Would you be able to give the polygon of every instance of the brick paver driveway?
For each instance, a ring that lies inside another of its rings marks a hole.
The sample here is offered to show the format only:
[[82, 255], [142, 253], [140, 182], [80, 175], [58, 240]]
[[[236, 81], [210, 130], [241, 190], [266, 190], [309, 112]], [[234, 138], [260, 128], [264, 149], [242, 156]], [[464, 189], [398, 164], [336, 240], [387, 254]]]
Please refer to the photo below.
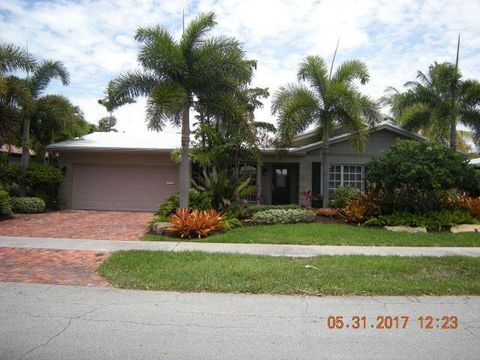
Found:
[[0, 221], [0, 235], [7, 236], [20, 236], [89, 239], [124, 240], [138, 240], [147, 230], [147, 225], [153, 215], [152, 213], [138, 212], [91, 211], [73, 210], [65, 210], [49, 213], [16, 215], [14, 218]]
[[111, 285], [96, 272], [98, 267], [109, 255], [108, 253], [88, 251], [74, 251], [62, 250], [40, 249], [0, 248], [0, 282], [14, 282], [37, 283], [83, 286], [94, 286], [107, 287]]

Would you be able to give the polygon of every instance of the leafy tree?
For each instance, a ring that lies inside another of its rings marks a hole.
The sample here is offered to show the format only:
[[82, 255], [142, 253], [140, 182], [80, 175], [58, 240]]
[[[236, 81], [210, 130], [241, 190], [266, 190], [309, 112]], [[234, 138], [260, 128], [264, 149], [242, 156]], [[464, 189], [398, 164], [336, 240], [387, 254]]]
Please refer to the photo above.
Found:
[[117, 132], [117, 131], [114, 127], [116, 126], [117, 120], [115, 116], [108, 116], [101, 118], [98, 122], [98, 126], [95, 131], [102, 132], [111, 132], [109, 131]]
[[16, 77], [11, 74], [17, 71], [29, 71], [33, 69], [35, 65], [35, 60], [23, 49], [11, 44], [0, 44], [0, 143], [13, 143], [20, 126], [20, 109], [31, 105], [31, 98], [28, 89], [25, 88], [23, 83]]
[[434, 142], [421, 142], [410, 140], [398, 140], [393, 146], [385, 151], [380, 158], [369, 163], [367, 171], [367, 180], [375, 185], [376, 189], [381, 193], [382, 203], [382, 211], [388, 213], [404, 211], [418, 213], [441, 210], [441, 201], [447, 191], [454, 189], [460, 189], [476, 195], [480, 188], [479, 176], [473, 166], [469, 165], [467, 158], [444, 145]]
[[354, 60], [345, 62], [339, 66], [334, 74], [328, 72], [327, 65], [321, 57], [315, 56], [308, 56], [300, 65], [297, 75], [299, 84], [290, 84], [281, 88], [275, 93], [272, 105], [272, 113], [278, 115], [278, 134], [279, 146], [287, 146], [291, 144], [295, 136], [305, 131], [309, 126], [314, 125], [322, 130], [322, 167], [323, 189], [323, 206], [327, 208], [329, 197], [328, 185], [329, 167], [329, 142], [331, 130], [340, 125], [349, 130], [354, 136], [354, 144], [357, 149], [361, 149], [366, 142], [368, 135], [368, 125], [375, 125], [380, 119], [378, 105], [367, 96], [360, 93], [356, 85], [357, 79], [363, 86], [369, 79], [369, 75], [366, 65], [360, 61]]
[[135, 71], [126, 73], [113, 80], [112, 87], [115, 101], [120, 103], [127, 98], [147, 97], [147, 115], [148, 127], [153, 130], [161, 131], [168, 120], [181, 128], [180, 197], [180, 207], [184, 208], [188, 207], [188, 197], [190, 185], [189, 139], [190, 131], [190, 110], [195, 107], [196, 101], [200, 102], [208, 95], [212, 96], [236, 92], [251, 80], [255, 62], [246, 60], [244, 51], [236, 39], [221, 36], [206, 38], [207, 33], [216, 25], [214, 14], [208, 13], [199, 16], [188, 25], [178, 41], [163, 27], [142, 27], [137, 30], [135, 38], [142, 44], [137, 58], [144, 71]]
[[58, 95], [46, 95], [36, 100], [35, 109], [31, 116], [31, 130], [33, 147], [39, 156], [45, 151], [45, 147], [49, 144], [85, 135], [91, 131], [91, 125], [85, 120], [82, 112], [79, 107], [75, 106], [65, 97]]
[[418, 72], [416, 81], [412, 81], [405, 84], [406, 90], [403, 92], [391, 87], [387, 89], [387, 94], [383, 99], [386, 104], [390, 105], [394, 121], [406, 129], [413, 131], [420, 131], [431, 139], [449, 144], [452, 149], [456, 149], [458, 143], [462, 143], [458, 137], [463, 135], [456, 130], [459, 123], [464, 125], [472, 130], [475, 143], [480, 146], [480, 83], [476, 80], [464, 80], [457, 66], [448, 62], [440, 63], [435, 62], [428, 68], [428, 73]]

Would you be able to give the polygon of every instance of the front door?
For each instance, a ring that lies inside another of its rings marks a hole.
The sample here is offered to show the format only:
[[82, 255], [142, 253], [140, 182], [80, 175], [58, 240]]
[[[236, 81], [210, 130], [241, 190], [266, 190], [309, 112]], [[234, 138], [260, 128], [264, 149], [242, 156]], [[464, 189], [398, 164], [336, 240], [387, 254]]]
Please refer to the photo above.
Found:
[[289, 168], [284, 166], [273, 167], [272, 182], [272, 204], [276, 205], [289, 204], [290, 202], [290, 179]]

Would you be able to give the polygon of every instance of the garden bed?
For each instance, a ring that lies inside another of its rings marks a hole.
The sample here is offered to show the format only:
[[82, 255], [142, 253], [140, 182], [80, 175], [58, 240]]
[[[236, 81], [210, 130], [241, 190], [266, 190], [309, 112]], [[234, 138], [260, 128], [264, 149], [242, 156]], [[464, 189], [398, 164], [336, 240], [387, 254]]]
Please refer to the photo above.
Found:
[[[268, 225], [245, 226], [205, 238], [188, 240], [193, 241], [219, 243], [244, 243], [322, 245], [347, 245], [370, 246], [437, 246], [480, 247], [480, 233], [468, 233], [454, 234], [446, 232], [421, 234], [401, 233], [396, 233], [377, 228], [370, 228], [345, 224], [325, 223], [317, 223], [303, 224]], [[148, 234], [143, 236], [141, 240], [152, 241], [182, 241], [182, 239]]]

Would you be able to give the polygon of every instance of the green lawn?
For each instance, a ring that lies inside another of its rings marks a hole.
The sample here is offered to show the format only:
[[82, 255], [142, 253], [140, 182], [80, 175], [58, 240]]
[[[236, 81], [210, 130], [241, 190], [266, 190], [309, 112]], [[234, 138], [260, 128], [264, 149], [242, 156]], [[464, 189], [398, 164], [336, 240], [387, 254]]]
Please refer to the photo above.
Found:
[[[420, 234], [396, 233], [380, 229], [338, 224], [311, 223], [313, 224], [296, 224], [261, 226], [248, 226], [234, 229], [228, 232], [201, 239], [193, 239], [193, 241], [225, 243], [252, 243], [275, 244], [334, 245], [395, 246], [459, 246], [463, 247], [480, 246], [480, 234], [475, 233], [452, 234], [447, 232]], [[141, 240], [153, 241], [157, 240], [168, 241], [179, 241], [175, 238], [153, 235], [145, 235]]]
[[105, 277], [114, 285], [121, 288], [199, 292], [207, 291], [212, 292], [291, 294], [354, 295], [480, 295], [480, 258], [456, 257], [419, 257], [415, 258], [368, 256], [322, 256], [306, 259], [226, 254], [212, 254], [196, 252], [175, 253], [131, 250], [114, 253], [99, 269], [100, 274]]

